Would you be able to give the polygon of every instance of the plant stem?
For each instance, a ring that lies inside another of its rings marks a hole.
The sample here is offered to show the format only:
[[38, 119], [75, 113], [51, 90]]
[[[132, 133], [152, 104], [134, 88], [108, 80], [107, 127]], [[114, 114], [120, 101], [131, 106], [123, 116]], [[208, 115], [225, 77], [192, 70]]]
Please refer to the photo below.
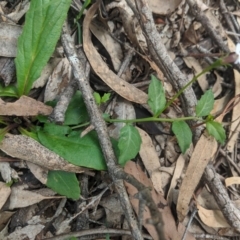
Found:
[[129, 120], [123, 119], [111, 119], [109, 118], [104, 120], [107, 122], [112, 123], [117, 122], [128, 123], [132, 123], [149, 122], [170, 122], [179, 121], [196, 120], [202, 120], [201, 118], [193, 117], [189, 117], [175, 118], [169, 119], [171, 118], [162, 118], [152, 117], [148, 117], [150, 118], [134, 119], [127, 119]]
[[168, 101], [165, 107], [160, 114], [164, 111], [184, 92], [185, 88], [186, 89], [201, 76], [206, 73], [217, 67], [224, 64], [220, 63], [222, 62], [218, 60], [211, 65], [207, 67], [201, 72], [195, 76], [194, 76], [192, 80], [188, 83], [178, 92]]
[[89, 122], [88, 122], [75, 126], [71, 127], [72, 130], [86, 126], [92, 124]]

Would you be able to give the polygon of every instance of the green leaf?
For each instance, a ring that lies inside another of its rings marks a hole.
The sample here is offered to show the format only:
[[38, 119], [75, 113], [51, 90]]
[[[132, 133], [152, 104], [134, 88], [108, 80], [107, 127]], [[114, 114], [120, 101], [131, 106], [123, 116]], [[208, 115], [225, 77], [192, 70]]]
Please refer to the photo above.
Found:
[[161, 113], [164, 108], [166, 104], [165, 92], [164, 91], [161, 81], [158, 80], [155, 76], [151, 75], [151, 82], [149, 86], [148, 93], [148, 104], [153, 112], [155, 116], [157, 116]]
[[72, 1], [70, 0], [60, 0], [56, 1], [48, 0], [31, 0], [30, 8], [26, 15], [26, 19], [21, 36], [18, 38], [17, 56], [15, 60], [17, 73], [17, 80], [18, 96], [27, 95], [31, 88], [33, 83], [40, 75], [43, 68], [51, 56], [53, 52], [57, 42], [60, 36], [62, 26], [65, 19], [67, 15], [68, 10]]
[[104, 103], [108, 101], [110, 99], [111, 93], [104, 93], [104, 94], [101, 99], [101, 102]]
[[93, 95], [95, 100], [98, 106], [99, 105], [101, 104], [101, 97], [99, 93], [98, 92], [94, 92]]
[[77, 91], [71, 100], [69, 105], [65, 114], [65, 118], [64, 125], [76, 125], [84, 122], [89, 121], [89, 118], [86, 107], [85, 105], [81, 94], [80, 91]]
[[49, 149], [53, 151], [61, 156], [66, 160], [71, 163], [75, 165], [80, 166], [91, 168], [98, 170], [106, 170], [106, 166], [104, 158], [99, 144], [97, 135], [95, 131], [93, 131], [84, 136], [85, 137], [80, 138], [80, 131], [71, 131], [70, 127], [66, 126], [61, 126], [53, 124], [45, 124], [44, 129], [39, 131], [38, 132], [38, 137], [41, 143]]
[[206, 128], [209, 134], [214, 137], [214, 138], [222, 144], [225, 142], [226, 138], [226, 134], [224, 129], [221, 123], [215, 121], [211, 121], [206, 123]]
[[79, 13], [76, 18], [76, 20], [79, 20], [81, 17], [83, 13], [86, 8], [91, 2], [91, 0], [85, 0], [80, 12]]
[[98, 92], [94, 92], [93, 95], [97, 104], [99, 105], [108, 101], [110, 97], [111, 94], [109, 93], [103, 93], [105, 94], [101, 97], [99, 93]]
[[192, 134], [191, 130], [188, 125], [185, 121], [174, 121], [172, 125], [172, 130], [176, 137], [179, 145], [182, 152], [183, 153], [185, 153], [188, 148], [189, 148], [192, 141]]
[[75, 174], [73, 173], [66, 172], [62, 171], [49, 171], [48, 173], [47, 182], [47, 186], [56, 192], [61, 195], [63, 195], [74, 200], [75, 200], [79, 199], [80, 195], [80, 190], [79, 183], [77, 179]]
[[8, 87], [3, 87], [1, 83], [0, 85], [0, 97], [8, 96], [9, 97], [18, 97], [17, 88], [15, 86], [11, 85], [7, 86]]
[[19, 127], [18, 129], [21, 134], [32, 138], [39, 142], [39, 140], [36, 132], [30, 131], [28, 131], [22, 127]]
[[7, 127], [1, 129], [0, 127], [0, 143], [2, 141], [5, 135], [9, 130], [9, 129], [8, 125]]
[[208, 116], [213, 108], [214, 102], [214, 96], [212, 90], [207, 90], [198, 102], [196, 108], [196, 115], [199, 117]]
[[128, 161], [136, 156], [140, 149], [141, 143], [141, 139], [140, 135], [138, 131], [135, 127], [129, 125], [125, 125], [120, 131], [120, 135], [119, 139], [118, 146], [120, 153], [119, 160], [119, 164], [123, 166]]

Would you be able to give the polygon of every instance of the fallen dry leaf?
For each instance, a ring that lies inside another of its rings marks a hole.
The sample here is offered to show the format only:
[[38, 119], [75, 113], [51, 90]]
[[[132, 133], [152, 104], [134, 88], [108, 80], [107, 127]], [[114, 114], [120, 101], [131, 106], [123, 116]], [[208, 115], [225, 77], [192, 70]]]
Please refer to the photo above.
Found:
[[[151, 181], [145, 174], [142, 170], [140, 166], [129, 160], [125, 166], [124, 170], [128, 173], [132, 175], [139, 181], [147, 187], [152, 189], [151, 193], [154, 201], [157, 205], [160, 212], [161, 212], [164, 224], [163, 228], [165, 236], [166, 236], [166, 240], [178, 240], [182, 238], [185, 228], [181, 223], [177, 226], [167, 202], [162, 195], [156, 192], [153, 188]], [[133, 197], [137, 193], [137, 189], [128, 183], [125, 182], [125, 184], [127, 191], [130, 196], [130, 200], [133, 207], [137, 215], [139, 211], [139, 200]], [[143, 220], [144, 220], [143, 224], [153, 238], [155, 240], [159, 239], [156, 232], [154, 227], [146, 221], [151, 218], [149, 211], [146, 207], [143, 213]], [[195, 239], [189, 232], [184, 240], [193, 240]]]
[[60, 96], [60, 95], [68, 85], [72, 76], [71, 77], [72, 70], [71, 66], [67, 58], [64, 58], [60, 60], [60, 61], [51, 72], [51, 74], [48, 79], [44, 94], [44, 102], [52, 101], [58, 97]]
[[142, 141], [141, 147], [139, 153], [143, 162], [144, 165], [152, 181], [155, 190], [160, 193], [163, 194], [161, 175], [160, 167], [161, 167], [157, 153], [151, 138], [146, 132], [139, 128], [137, 128], [138, 131], [141, 137]]
[[198, 214], [204, 224], [210, 227], [217, 228], [226, 228], [230, 227], [223, 215], [221, 211], [219, 210], [209, 210], [202, 207], [201, 205], [197, 204], [198, 212]]
[[89, 9], [84, 19], [83, 28], [83, 47], [86, 55], [93, 69], [98, 76], [112, 89], [121, 96], [126, 99], [133, 102], [143, 104], [147, 103], [147, 98], [148, 100], [147, 94], [125, 81], [118, 77], [114, 72], [110, 70], [106, 63], [104, 62], [96, 49], [93, 45], [91, 40], [90, 31], [90, 27], [91, 21], [99, 5], [95, 3]]
[[174, 173], [172, 177], [170, 186], [168, 191], [167, 198], [168, 204], [171, 205], [173, 198], [173, 191], [177, 185], [182, 173], [185, 163], [186, 160], [184, 158], [182, 154], [180, 154], [176, 162], [176, 167], [175, 165]]
[[41, 102], [35, 100], [35, 99], [25, 96], [21, 96], [18, 100], [12, 103], [10, 102], [4, 102], [0, 97], [0, 115], [11, 116], [29, 116], [46, 115], [50, 115], [52, 111], [52, 107], [48, 106]]
[[30, 191], [22, 189], [23, 187], [24, 186], [19, 186], [17, 187], [12, 187], [11, 190], [11, 195], [9, 201], [9, 209], [11, 210], [16, 208], [20, 208], [29, 206], [39, 202], [45, 199], [64, 198], [61, 196], [54, 196], [55, 193], [52, 190], [48, 189], [48, 190], [52, 192], [52, 196], [45, 196], [33, 191]]
[[4, 205], [8, 198], [11, 193], [11, 189], [10, 187], [5, 184], [7, 183], [1, 182], [0, 183], [0, 197], [1, 195], [0, 200], [0, 209], [1, 209], [3, 205]]
[[27, 239], [31, 240], [35, 239], [37, 234], [41, 232], [41, 231], [45, 226], [41, 224], [36, 224], [34, 225], [29, 225], [23, 228], [17, 229], [5, 238], [7, 240], [16, 240]]
[[121, 45], [109, 35], [109, 32], [102, 26], [93, 21], [90, 26], [90, 29], [91, 31], [94, 35], [102, 44], [106, 49], [110, 56], [111, 60], [113, 64], [114, 70], [117, 72], [119, 70], [122, 63], [123, 55]]
[[240, 184], [240, 177], [230, 177], [225, 179], [225, 183], [226, 187], [227, 187], [234, 184]]
[[[3, 230], [5, 224], [8, 222], [11, 217], [15, 212], [13, 211], [4, 211], [0, 213], [0, 231], [2, 231], [2, 228]], [[0, 236], [1, 238], [1, 233]]]
[[61, 157], [55, 153], [46, 148], [35, 140], [29, 137], [21, 135], [6, 134], [4, 138], [0, 144], [0, 149], [7, 154], [12, 157], [14, 157], [34, 163], [50, 170], [60, 170], [72, 172], [84, 172], [85, 169], [71, 164], [66, 161]]
[[51, 57], [47, 64], [43, 69], [39, 78], [35, 81], [34, 82], [32, 86], [32, 88], [35, 88], [44, 87], [46, 84], [50, 75], [51, 75], [54, 69], [58, 64], [61, 60], [61, 58], [52, 57], [52, 59]]
[[47, 169], [31, 162], [27, 162], [27, 165], [29, 169], [33, 174], [42, 184], [46, 185], [47, 181], [48, 171]]
[[[190, 69], [194, 69], [195, 73], [196, 74], [197, 74], [203, 71], [203, 69], [198, 60], [193, 57], [184, 57], [183, 59], [185, 63]], [[207, 80], [207, 73], [204, 74], [199, 77], [198, 77], [197, 81], [199, 85], [200, 86], [202, 91], [204, 92], [208, 89], [209, 85], [208, 81]]]
[[[178, 6], [181, 2], [181, 0], [167, 0], [169, 1], [161, 0], [149, 0], [147, 1], [149, 5], [149, 6], [153, 13], [161, 15], [167, 15], [174, 11]], [[135, 0], [131, 0], [133, 1]]]
[[[230, 139], [229, 140], [227, 144], [227, 149], [231, 154], [233, 151], [239, 134], [240, 128], [240, 106], [240, 102], [233, 108], [232, 113], [232, 117], [229, 134]], [[239, 78], [240, 80], [240, 74], [237, 70], [233, 69], [234, 75], [235, 88], [235, 92], [234, 96], [237, 96], [239, 93], [240, 95], [240, 83]], [[234, 52], [235, 50], [235, 45], [229, 37], [228, 40], [228, 44], [230, 51]], [[238, 101], [238, 99], [235, 100]]]
[[207, 165], [217, 150], [217, 143], [215, 139], [211, 136], [206, 136], [204, 132], [201, 136], [195, 147], [188, 166], [187, 169], [186, 173], [181, 185], [177, 204], [177, 209], [178, 217], [179, 221], [183, 221], [188, 212], [189, 208], [189, 204], [195, 190], [198, 184]]

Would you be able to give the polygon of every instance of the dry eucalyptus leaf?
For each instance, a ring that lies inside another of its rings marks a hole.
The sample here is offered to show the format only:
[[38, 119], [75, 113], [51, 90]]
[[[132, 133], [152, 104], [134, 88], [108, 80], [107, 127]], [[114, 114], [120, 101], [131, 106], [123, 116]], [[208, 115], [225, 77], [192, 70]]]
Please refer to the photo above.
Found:
[[227, 223], [227, 222], [222, 213], [220, 210], [209, 210], [202, 207], [201, 205], [197, 204], [198, 212], [198, 214], [201, 219], [203, 223], [210, 227], [217, 228], [227, 228], [231, 226]]
[[109, 198], [109, 196], [102, 199], [99, 204], [100, 205], [103, 207], [106, 213], [106, 221], [110, 224], [109, 228], [111, 226], [115, 228], [120, 228], [121, 223], [121, 219], [124, 214], [119, 200], [117, 195], [116, 194], [112, 194]]
[[37, 88], [45, 86], [45, 85], [47, 82], [49, 77], [52, 73], [54, 69], [61, 60], [62, 59], [54, 57], [50, 59], [47, 64], [43, 69], [41, 73], [41, 75], [33, 84], [32, 88]]
[[206, 188], [208, 187], [204, 187], [201, 191], [199, 195], [198, 195], [196, 200], [198, 204], [199, 204], [203, 207], [207, 209], [219, 209], [218, 205], [215, 199], [214, 198], [213, 194]]
[[[235, 106], [234, 107], [232, 111], [232, 116], [229, 135], [231, 137], [227, 143], [227, 149], [231, 154], [233, 151], [239, 134], [240, 128], [240, 110], [239, 112], [240, 106], [240, 102], [237, 102], [239, 103]], [[239, 93], [240, 95], [240, 83], [239, 78], [240, 80], [240, 74], [237, 70], [233, 70], [234, 72], [235, 92], [234, 96], [237, 96]], [[228, 40], [228, 46], [230, 50], [230, 51], [235, 51], [235, 45], [229, 37]], [[238, 99], [235, 100], [238, 101]], [[240, 23], [240, 20], [239, 21]]]
[[41, 183], [46, 185], [47, 182], [48, 170], [45, 168], [30, 162], [27, 162], [27, 166], [28, 166], [30, 170], [33, 174]]
[[51, 73], [51, 74], [47, 83], [44, 94], [44, 102], [52, 101], [53, 100], [57, 98], [64, 90], [68, 85], [69, 81], [70, 83], [72, 69], [70, 64], [67, 58], [63, 58], [57, 65]]
[[[197, 74], [201, 72], [202, 72], [203, 69], [198, 60], [193, 57], [184, 57], [183, 59], [185, 63], [189, 68], [193, 68], [195, 70], [195, 74]], [[204, 92], [208, 89], [209, 85], [206, 77], [207, 74], [206, 73], [202, 75], [197, 79], [199, 86], [200, 86], [202, 91]]]
[[170, 186], [168, 191], [167, 198], [168, 204], [171, 206], [173, 198], [173, 191], [177, 185], [180, 178], [182, 174], [185, 163], [186, 160], [182, 154], [180, 154], [176, 162], [176, 167], [175, 165], [174, 173], [172, 177]]
[[148, 100], [147, 94], [125, 81], [118, 77], [114, 72], [110, 70], [106, 63], [103, 60], [94, 46], [91, 40], [89, 26], [90, 28], [91, 21], [98, 7], [95, 2], [89, 9], [84, 19], [83, 28], [83, 47], [86, 55], [95, 73], [111, 88], [117, 93], [124, 98], [130, 101], [142, 104], [147, 103], [147, 98]]
[[[167, 1], [163, 0], [148, 0], [147, 2], [149, 6], [153, 13], [161, 15], [167, 15], [173, 12], [178, 6], [182, 1], [183, 0], [169, 0]], [[135, 0], [131, 0], [133, 1]]]
[[139, 128], [137, 128], [138, 131], [141, 137], [142, 141], [141, 147], [139, 153], [143, 162], [144, 165], [149, 174], [153, 184], [154, 188], [157, 192], [162, 194], [164, 193], [162, 188], [160, 167], [161, 167], [158, 155], [150, 137], [146, 132]]
[[121, 45], [115, 40], [111, 37], [108, 31], [95, 21], [94, 20], [90, 26], [91, 31], [94, 35], [102, 44], [105, 47], [111, 58], [112, 64], [113, 62], [114, 70], [117, 72], [119, 69], [121, 65], [123, 56]]
[[16, 171], [12, 169], [9, 163], [10, 162], [0, 162], [0, 173], [3, 180], [7, 183], [11, 181], [12, 179], [13, 178], [18, 179], [18, 175]]
[[226, 187], [227, 187], [234, 184], [240, 184], [240, 177], [230, 177], [225, 179], [225, 183]]
[[25, 227], [20, 229], [16, 229], [16, 230], [6, 237], [3, 239], [8, 240], [21, 240], [26, 239], [33, 240], [35, 239], [37, 234], [40, 233], [45, 226], [41, 224], [37, 224], [35, 225], [29, 225]]
[[7, 200], [9, 196], [11, 193], [11, 189], [10, 187], [5, 184], [7, 183], [1, 182], [0, 183], [0, 197], [1, 195], [0, 200], [0, 209], [1, 209]]
[[21, 1], [15, 8], [15, 11], [11, 12], [8, 16], [9, 17], [16, 22], [18, 22], [25, 14], [28, 10], [30, 6], [30, 4], [29, 0], [25, 0]]
[[210, 114], [214, 115], [212, 116], [220, 115], [218, 114], [222, 113], [226, 106], [229, 102], [231, 98], [231, 91], [228, 92], [221, 98], [214, 101], [214, 105], [212, 110]]
[[36, 116], [41, 114], [42, 115], [50, 115], [52, 111], [52, 107], [46, 105], [39, 101], [36, 101], [35, 99], [25, 96], [21, 96], [18, 100], [12, 103], [10, 102], [4, 102], [0, 97], [0, 115], [11, 116]]
[[122, 23], [124, 31], [128, 38], [134, 46], [141, 49], [142, 49], [144, 53], [147, 49], [147, 44], [146, 39], [143, 33], [139, 22], [132, 10], [125, 1], [121, 1], [117, 2], [115, 1], [107, 5], [108, 12], [111, 8], [117, 7], [118, 9], [120, 18], [122, 19]]
[[[9, 209], [11, 210], [17, 208], [21, 208], [29, 206], [39, 202], [45, 199], [64, 198], [60, 196], [45, 196], [36, 192], [22, 189], [23, 186], [19, 186], [17, 187], [12, 187], [11, 190], [12, 190], [11, 195], [9, 201]], [[50, 188], [49, 190], [51, 191]]]
[[[178, 240], [182, 238], [185, 228], [182, 223], [179, 223], [177, 227], [176, 224], [166, 200], [164, 198], [160, 193], [156, 193], [150, 180], [141, 169], [142, 168], [130, 160], [125, 166], [124, 170], [128, 173], [132, 175], [139, 181], [147, 187], [152, 189], [151, 194], [154, 201], [157, 205], [160, 212], [161, 212], [164, 224], [163, 228], [166, 239]], [[146, 228], [153, 239], [158, 239], [158, 235], [155, 229], [152, 224], [149, 224], [149, 220], [151, 217], [149, 211], [146, 206], [143, 213], [143, 224], [145, 228]], [[127, 191], [130, 196], [130, 200], [134, 210], [138, 214], [139, 212], [139, 200], [134, 197], [133, 196], [137, 193], [137, 189], [130, 184], [125, 182], [125, 184]], [[189, 233], [187, 233], [185, 240], [195, 240], [194, 236]]]
[[217, 143], [215, 139], [211, 136], [205, 136], [205, 134], [202, 134], [194, 149], [193, 153], [189, 162], [189, 164], [184, 178], [181, 185], [178, 198], [177, 207], [178, 219], [182, 222], [187, 214], [189, 209], [189, 204], [192, 197], [195, 189], [198, 184], [207, 165], [217, 150]]
[[34, 163], [50, 170], [60, 170], [72, 172], [77, 173], [84, 172], [86, 169], [74, 165], [67, 162], [61, 157], [55, 153], [46, 148], [35, 140], [29, 137], [21, 135], [14, 135], [7, 133], [0, 144], [0, 149], [7, 154], [12, 157], [14, 157]]
[[[2, 211], [4, 212], [0, 212], [0, 230], [1, 232], [3, 228], [3, 224], [4, 225], [8, 222], [11, 217], [15, 212], [13, 211]], [[1, 235], [0, 238], [1, 240]]]

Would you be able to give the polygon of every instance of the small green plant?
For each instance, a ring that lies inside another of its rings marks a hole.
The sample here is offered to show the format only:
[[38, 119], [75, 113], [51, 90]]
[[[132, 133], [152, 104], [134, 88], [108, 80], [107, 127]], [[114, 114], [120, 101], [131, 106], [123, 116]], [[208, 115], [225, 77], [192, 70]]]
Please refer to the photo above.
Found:
[[0, 85], [0, 96], [5, 96], [18, 97], [28, 94], [32, 86], [33, 82], [39, 78], [42, 70], [51, 56], [55, 48], [57, 42], [60, 36], [63, 23], [66, 18], [68, 10], [72, 1], [70, 0], [61, 0], [57, 1], [47, 0], [32, 0], [28, 11], [26, 15], [26, 19], [22, 33], [18, 40], [17, 51], [17, 56], [15, 60], [17, 75], [17, 87], [12, 85], [4, 88]]
[[99, 105], [100, 107], [101, 104], [106, 102], [110, 99], [110, 95], [112, 94], [108, 93], [103, 93], [105, 94], [101, 97], [99, 93], [95, 92], [94, 91], [93, 95], [98, 106]]
[[[154, 122], [172, 122], [172, 130], [176, 137], [181, 150], [184, 154], [192, 142], [192, 132], [186, 121], [191, 120], [196, 120], [202, 122], [204, 125], [206, 122], [206, 128], [209, 134], [213, 136], [216, 140], [223, 144], [226, 138], [225, 130], [219, 122], [215, 121], [213, 115], [212, 117], [210, 113], [213, 108], [214, 100], [214, 96], [211, 90], [206, 91], [197, 104], [196, 109], [196, 116], [182, 117], [173, 119], [165, 118], [160, 118], [159, 116], [164, 110], [170, 106], [179, 95], [179, 92], [183, 93], [182, 89], [171, 99], [167, 102], [161, 81], [159, 81], [156, 77], [152, 75], [148, 93], [148, 103], [154, 115], [153, 117], [138, 119], [125, 120], [121, 119], [107, 119], [105, 120], [112, 123], [115, 122], [122, 122], [130, 124], [130, 123], [147, 122], [153, 121]], [[209, 70], [212, 66], [214, 68], [217, 66], [222, 65], [221, 61], [217, 61], [218, 64], [215, 63], [208, 68]], [[190, 82], [196, 81], [196, 77]], [[201, 74], [197, 75], [199, 76], [205, 72], [205, 69]], [[191, 85], [188, 82], [187, 86]], [[186, 89], [186, 87], [183, 88]]]

